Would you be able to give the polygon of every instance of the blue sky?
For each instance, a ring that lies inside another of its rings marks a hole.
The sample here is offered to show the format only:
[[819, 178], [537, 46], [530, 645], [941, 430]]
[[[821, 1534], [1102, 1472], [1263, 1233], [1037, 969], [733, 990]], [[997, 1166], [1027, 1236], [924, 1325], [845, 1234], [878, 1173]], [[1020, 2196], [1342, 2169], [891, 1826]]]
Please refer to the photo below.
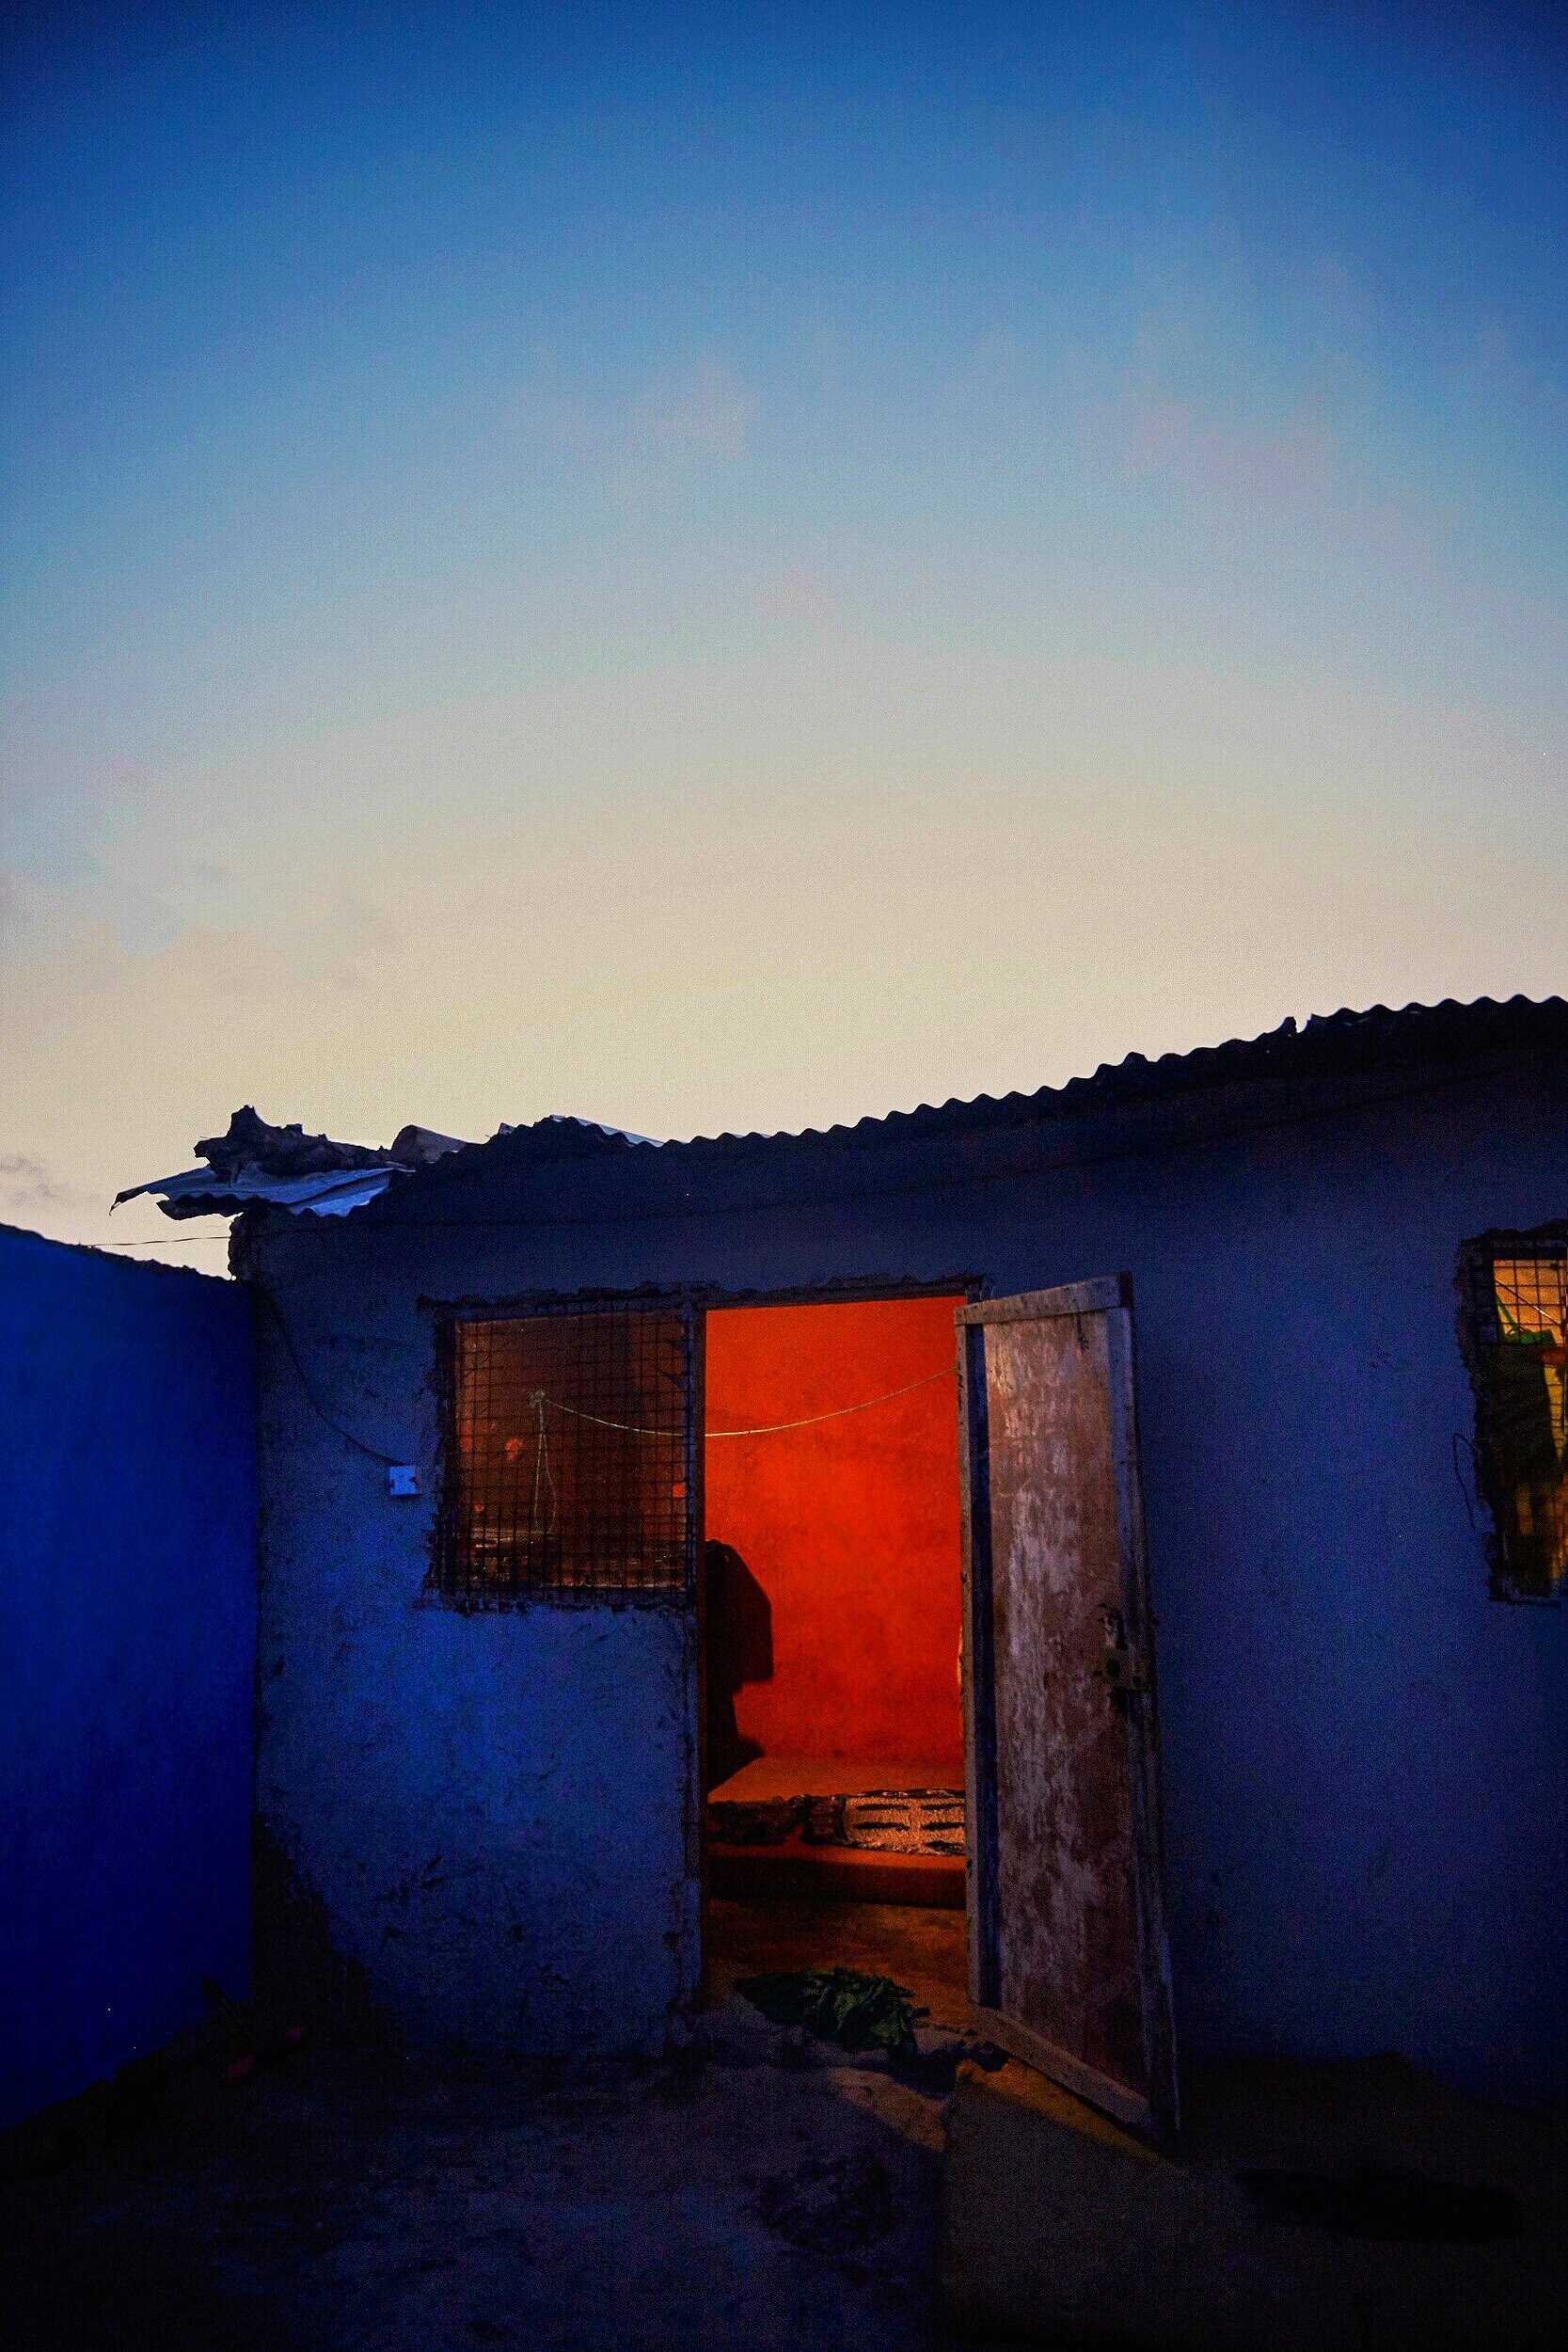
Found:
[[1182, 1048], [1349, 1002], [1555, 990], [1565, 969], [1568, 507], [1568, 38], [1559, 10], [1524, 8], [430, 8], [43, 9], [13, 33], [7, 134], [5, 775], [7, 1033], [0, 1217], [94, 1236], [115, 1185], [174, 1165], [238, 1103], [376, 1140], [411, 1117], [466, 1135], [564, 1107], [661, 1134], [803, 1123], [1057, 1079], [1129, 1050]]

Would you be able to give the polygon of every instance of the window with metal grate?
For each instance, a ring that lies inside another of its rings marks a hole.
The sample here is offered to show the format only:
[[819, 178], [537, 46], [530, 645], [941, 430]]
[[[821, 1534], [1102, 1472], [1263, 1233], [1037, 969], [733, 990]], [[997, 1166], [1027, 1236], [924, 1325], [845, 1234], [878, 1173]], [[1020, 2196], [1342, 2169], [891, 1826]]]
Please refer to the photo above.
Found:
[[1568, 1577], [1568, 1241], [1554, 1234], [1494, 1236], [1465, 1250], [1470, 1322], [1470, 1356], [1477, 1394], [1476, 1479], [1493, 1521], [1493, 1591], [1501, 1599], [1560, 1599]]
[[452, 1317], [443, 1330], [447, 1439], [435, 1589], [459, 1605], [486, 1606], [536, 1596], [560, 1599], [616, 1597], [683, 1603], [693, 1588], [695, 1555], [695, 1335], [692, 1312], [682, 1303], [651, 1306], [569, 1302], [506, 1315]]

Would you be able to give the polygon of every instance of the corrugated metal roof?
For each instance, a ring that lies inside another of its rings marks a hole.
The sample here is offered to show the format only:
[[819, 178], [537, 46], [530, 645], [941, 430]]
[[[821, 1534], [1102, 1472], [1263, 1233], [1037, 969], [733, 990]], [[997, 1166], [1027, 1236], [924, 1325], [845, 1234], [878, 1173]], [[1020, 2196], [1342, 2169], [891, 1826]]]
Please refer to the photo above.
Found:
[[[588, 1120], [573, 1115], [553, 1114], [534, 1125], [543, 1127], [580, 1129], [613, 1138], [626, 1144], [659, 1149], [663, 1148], [663, 1139], [652, 1137], [602, 1122]], [[518, 1132], [516, 1127], [503, 1125], [498, 1132], [499, 1136]]]
[[870, 1149], [906, 1139], [1064, 1120], [1114, 1105], [1265, 1081], [1289, 1082], [1545, 1048], [1568, 1051], [1568, 1003], [1560, 996], [1539, 1001], [1519, 997], [1352, 1010], [1285, 1024], [1257, 1038], [1151, 1058], [1136, 1054], [1056, 1088], [928, 1104], [822, 1129], [721, 1135], [664, 1143], [581, 1118], [554, 1115], [526, 1125], [503, 1126], [487, 1142], [455, 1145], [443, 1136], [439, 1153], [414, 1167], [387, 1153], [383, 1164], [285, 1179], [244, 1168], [226, 1182], [210, 1168], [192, 1169], [120, 1194], [154, 1192], [170, 1216], [230, 1214], [261, 1202], [299, 1214], [345, 1216], [383, 1194], [394, 1176], [420, 1193], [467, 1178], [481, 1166], [527, 1165], [656, 1149], [665, 1160], [810, 1148]]
[[[875, 1147], [884, 1141], [1066, 1119], [1114, 1104], [1268, 1079], [1287, 1081], [1549, 1045], [1568, 1050], [1568, 1000], [1516, 998], [1341, 1011], [1298, 1024], [1292, 1019], [1255, 1039], [1149, 1058], [1137, 1053], [1057, 1087], [994, 1097], [958, 1098], [820, 1129], [719, 1134], [663, 1144], [663, 1156], [753, 1153], [791, 1146]], [[549, 1120], [504, 1130], [487, 1143], [467, 1145], [419, 1175], [420, 1189], [460, 1180], [484, 1158], [579, 1156], [626, 1149], [634, 1137], [587, 1121]]]
[[1120, 1103], [1266, 1078], [1297, 1078], [1467, 1057], [1523, 1044], [1568, 1044], [1568, 1002], [1559, 996], [1538, 1001], [1517, 996], [1509, 1000], [1444, 1001], [1435, 1007], [1376, 1008], [1313, 1017], [1299, 1027], [1293, 1019], [1255, 1039], [1150, 1058], [1136, 1053], [1056, 1087], [996, 1097], [958, 1098], [792, 1136], [753, 1133], [693, 1138], [684, 1149], [757, 1148], [786, 1141], [847, 1141], [1035, 1121]]

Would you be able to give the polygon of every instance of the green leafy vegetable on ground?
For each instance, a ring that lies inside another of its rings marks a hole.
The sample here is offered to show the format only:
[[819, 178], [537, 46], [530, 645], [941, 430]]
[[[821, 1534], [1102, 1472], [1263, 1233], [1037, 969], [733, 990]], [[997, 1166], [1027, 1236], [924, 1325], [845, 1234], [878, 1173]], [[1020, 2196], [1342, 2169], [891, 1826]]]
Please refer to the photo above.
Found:
[[884, 1976], [871, 1976], [846, 1967], [768, 1974], [739, 1980], [735, 1988], [775, 2025], [800, 2026], [819, 2039], [835, 2041], [848, 2052], [876, 2048], [899, 2058], [912, 2058], [919, 2053], [913, 2026], [928, 2012], [913, 2006], [909, 1990]]

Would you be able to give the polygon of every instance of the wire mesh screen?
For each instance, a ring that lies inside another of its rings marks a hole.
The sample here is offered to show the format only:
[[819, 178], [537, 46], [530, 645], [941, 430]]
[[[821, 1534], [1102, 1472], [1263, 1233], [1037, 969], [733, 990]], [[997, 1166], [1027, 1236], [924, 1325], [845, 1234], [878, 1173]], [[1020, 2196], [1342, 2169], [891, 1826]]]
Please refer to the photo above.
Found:
[[1560, 1243], [1486, 1252], [1472, 1262], [1480, 1356], [1477, 1469], [1494, 1525], [1494, 1589], [1503, 1597], [1520, 1599], [1559, 1599], [1568, 1582], [1568, 1248]]
[[577, 1307], [496, 1320], [459, 1320], [451, 1327], [451, 1415], [447, 1485], [437, 1582], [445, 1592], [479, 1603], [531, 1595], [641, 1594], [675, 1600], [689, 1590], [693, 1563], [690, 1443], [691, 1326], [680, 1309]]

